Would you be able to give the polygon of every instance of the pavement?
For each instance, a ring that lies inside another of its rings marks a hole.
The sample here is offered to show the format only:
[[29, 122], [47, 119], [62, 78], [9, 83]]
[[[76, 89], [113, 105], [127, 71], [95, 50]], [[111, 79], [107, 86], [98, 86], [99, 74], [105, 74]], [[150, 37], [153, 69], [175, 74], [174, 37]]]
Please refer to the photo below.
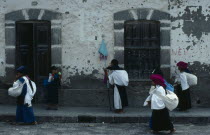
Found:
[[[22, 126], [10, 125], [9, 123], [1, 122], [0, 123], [0, 135], [153, 135], [150, 131], [148, 124], [142, 123], [117, 123], [119, 124], [113, 123], [104, 123], [106, 124], [98, 123], [46, 123], [40, 124], [33, 126]], [[174, 135], [209, 135], [210, 131], [210, 125], [206, 124], [205, 125], [183, 124], [175, 124], [174, 126], [176, 129], [176, 133], [175, 131]], [[168, 131], [158, 133], [161, 135], [167, 135]]]
[[[151, 115], [151, 111], [150, 108], [146, 107], [136, 108], [125, 108], [125, 112], [121, 114], [117, 114], [112, 111], [109, 110], [109, 108], [89, 107], [72, 107], [62, 106], [57, 110], [46, 110], [44, 105], [35, 105], [33, 107], [36, 118], [38, 122], [49, 122], [70, 123], [124, 123], [145, 123], [149, 121]], [[170, 111], [171, 118], [174, 123], [210, 123], [210, 108], [196, 107], [195, 107], [185, 112], [180, 112], [175, 110], [171, 112]], [[15, 119], [16, 106], [12, 105], [0, 105], [0, 122], [3, 122], [14, 121]]]

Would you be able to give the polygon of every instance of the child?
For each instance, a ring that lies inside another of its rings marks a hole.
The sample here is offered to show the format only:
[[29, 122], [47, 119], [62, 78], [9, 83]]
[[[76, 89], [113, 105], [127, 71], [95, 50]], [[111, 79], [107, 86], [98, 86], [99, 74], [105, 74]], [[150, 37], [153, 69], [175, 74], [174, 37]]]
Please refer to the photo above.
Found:
[[49, 82], [47, 89], [48, 87], [48, 105], [47, 110], [57, 110], [58, 108], [58, 88], [60, 84], [60, 76], [59, 76], [57, 67], [53, 66], [51, 68], [51, 72], [49, 73], [48, 84]]

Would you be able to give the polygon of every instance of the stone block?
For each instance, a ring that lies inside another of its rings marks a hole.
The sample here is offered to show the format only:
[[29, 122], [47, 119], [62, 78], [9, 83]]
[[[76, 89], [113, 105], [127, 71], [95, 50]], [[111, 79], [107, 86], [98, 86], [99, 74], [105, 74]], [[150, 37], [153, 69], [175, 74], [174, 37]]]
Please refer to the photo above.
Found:
[[114, 58], [118, 60], [119, 64], [124, 64], [124, 50], [116, 50], [114, 56]]
[[137, 15], [139, 19], [147, 20], [146, 19], [150, 11], [150, 9], [137, 9]]
[[124, 10], [126, 11], [121, 11], [114, 14], [114, 20], [134, 20], [133, 16], [130, 14], [129, 10]]
[[16, 38], [16, 33], [15, 35], [16, 30], [15, 32], [15, 27], [13, 28], [5, 28], [5, 41], [6, 45], [10, 45], [11, 47], [11, 45], [15, 46], [16, 42], [15, 44]]
[[78, 122], [77, 117], [70, 117], [72, 116], [68, 117], [70, 116], [67, 117], [63, 116], [65, 117], [59, 116], [36, 116], [36, 120], [39, 122], [54, 122], [69, 123], [77, 123]]
[[162, 67], [161, 69], [164, 75], [164, 78], [168, 81], [170, 82], [170, 67], [163, 67], [165, 68]]
[[42, 20], [61, 20], [62, 18], [62, 14], [60, 13], [46, 10], [45, 11], [41, 19]]
[[61, 52], [62, 54], [62, 49], [60, 48], [52, 48], [51, 51], [51, 60], [52, 64], [61, 64], [62, 60], [61, 56], [62, 56]]
[[161, 65], [164, 64], [170, 65], [170, 49], [161, 49], [160, 52], [160, 63]]
[[154, 10], [154, 11], [151, 17], [151, 20], [170, 20], [170, 14], [168, 13], [157, 10]]
[[115, 44], [115, 46], [124, 46], [124, 32], [114, 32]]
[[161, 30], [160, 33], [160, 45], [163, 46], [169, 46], [172, 44], [170, 43], [171, 37], [170, 39], [171, 35], [170, 30]]
[[29, 9], [28, 11], [29, 19], [32, 20], [38, 20], [38, 16], [39, 16], [41, 10], [39, 9]]
[[108, 116], [107, 117], [103, 116], [97, 116], [96, 119], [96, 123], [103, 123], [101, 122], [108, 123], [113, 123], [114, 121], [114, 117]]
[[19, 11], [16, 11], [5, 14], [5, 20], [9, 20], [16, 21], [25, 20], [25, 18], [22, 13], [22, 10], [17, 10]]
[[12, 49], [5, 49], [6, 59], [6, 64], [15, 64], [15, 48], [10, 48]]
[[[96, 89], [64, 89], [63, 92], [63, 97], [59, 98], [59, 102], [62, 103], [63, 103], [64, 106], [81, 107], [108, 107], [109, 105], [109, 103], [107, 95], [107, 89], [100, 90]], [[63, 102], [64, 101], [66, 102]]]
[[96, 121], [96, 116], [91, 116], [79, 115], [78, 118], [78, 122], [81, 123], [95, 123]]
[[8, 89], [0, 89], [0, 104], [5, 105], [12, 105], [16, 104], [16, 98], [12, 97], [8, 95]]
[[7, 30], [7, 27], [14, 27], [15, 29], [15, 23], [5, 23], [5, 27]]
[[114, 29], [116, 30], [120, 30], [124, 29], [124, 23], [114, 23]]
[[15, 76], [15, 68], [11, 67], [6, 67], [5, 69], [6, 75], [5, 79], [5, 83], [13, 83]]
[[[151, 82], [150, 81], [148, 85], [145, 85], [140, 82], [131, 82], [127, 88], [126, 90], [127, 92], [128, 97], [128, 101], [129, 107], [141, 107], [143, 104], [145, 100], [145, 99], [148, 95], [149, 90], [151, 85], [150, 86]], [[142, 98], [143, 97], [145, 98]]]
[[171, 24], [169, 23], [160, 23], [160, 27], [165, 27], [163, 28], [167, 27], [170, 28]]
[[102, 79], [98, 79], [91, 75], [77, 75], [73, 77], [71, 77], [69, 78], [71, 82], [70, 87], [72, 89], [106, 89], [106, 84], [105, 86]]
[[61, 44], [61, 29], [59, 28], [52, 28], [51, 31], [51, 44], [54, 45]]
[[139, 119], [135, 117], [114, 117], [114, 123], [138, 123], [139, 121]]

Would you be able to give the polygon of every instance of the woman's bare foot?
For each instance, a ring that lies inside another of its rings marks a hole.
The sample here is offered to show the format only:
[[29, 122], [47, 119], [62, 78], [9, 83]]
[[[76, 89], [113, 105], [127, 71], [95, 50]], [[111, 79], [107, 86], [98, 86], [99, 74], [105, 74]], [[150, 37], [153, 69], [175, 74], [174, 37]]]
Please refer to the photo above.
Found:
[[170, 130], [169, 134], [171, 134], [175, 133], [176, 129], [174, 128], [171, 130]]
[[118, 113], [123, 113], [123, 109], [117, 109], [113, 112]]
[[156, 134], [158, 134], [160, 132], [152, 130], [151, 129], [151, 133]]

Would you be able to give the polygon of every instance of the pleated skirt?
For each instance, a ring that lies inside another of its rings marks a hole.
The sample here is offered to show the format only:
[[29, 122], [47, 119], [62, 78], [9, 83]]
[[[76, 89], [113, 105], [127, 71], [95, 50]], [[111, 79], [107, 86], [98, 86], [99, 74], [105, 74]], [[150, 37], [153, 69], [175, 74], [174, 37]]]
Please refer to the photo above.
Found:
[[170, 118], [169, 114], [168, 109], [164, 108], [165, 109], [157, 110], [153, 110], [152, 113], [151, 122], [150, 120], [151, 124], [151, 127], [153, 131], [162, 131], [173, 130], [174, 127], [170, 119]]
[[17, 105], [16, 112], [16, 122], [25, 123], [32, 123], [36, 121], [35, 118], [34, 114], [33, 109], [32, 107], [28, 107], [25, 105]]

